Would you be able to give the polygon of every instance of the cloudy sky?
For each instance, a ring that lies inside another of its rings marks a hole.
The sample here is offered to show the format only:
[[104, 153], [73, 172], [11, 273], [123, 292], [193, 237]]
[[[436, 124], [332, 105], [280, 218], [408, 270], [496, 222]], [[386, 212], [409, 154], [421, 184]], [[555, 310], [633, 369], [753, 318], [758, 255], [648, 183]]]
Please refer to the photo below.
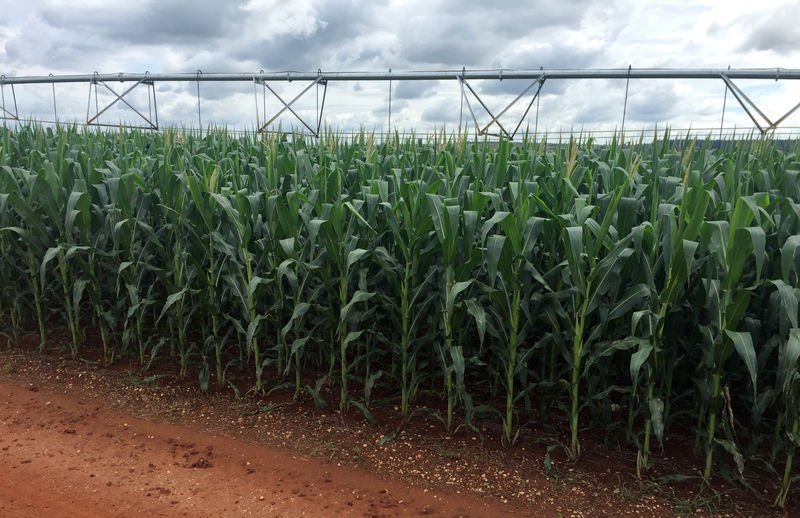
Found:
[[[163, 72], [351, 71], [493, 69], [672, 67], [800, 67], [800, 2], [779, 0], [656, 2], [629, 0], [567, 0], [521, 1], [492, 5], [487, 0], [405, 1], [149, 0], [119, 1], [4, 0], [0, 25], [0, 74], [11, 76], [84, 73]], [[625, 129], [648, 129], [668, 123], [674, 128], [714, 128], [719, 126], [725, 88], [721, 80], [692, 81], [631, 80]], [[613, 130], [621, 125], [626, 81], [546, 81], [540, 101], [538, 131]], [[458, 125], [462, 99], [457, 81], [436, 82], [392, 82], [392, 127], [422, 131]], [[279, 110], [279, 101], [251, 83], [201, 83], [200, 90], [202, 122], [250, 129]], [[330, 83], [323, 118], [331, 128], [385, 131], [388, 124], [389, 84], [380, 82]], [[157, 83], [156, 93], [160, 123], [197, 125], [197, 85], [193, 83]], [[737, 84], [774, 120], [800, 101], [800, 81], [742, 81]], [[14, 88], [20, 115], [54, 119], [51, 85], [25, 85]], [[60, 120], [86, 120], [88, 85], [56, 85], [56, 106]], [[528, 85], [529, 81], [475, 81], [473, 86], [496, 113]], [[748, 130], [753, 125], [729, 94], [725, 119], [726, 125]], [[135, 114], [124, 106], [105, 111], [100, 122], [138, 124]], [[314, 87], [297, 104], [299, 113], [313, 121], [318, 99]], [[130, 103], [148, 114], [148, 91], [141, 86], [130, 94]], [[294, 82], [271, 84], [282, 97], [292, 97], [306, 85]], [[528, 102], [522, 101], [501, 120], [513, 129]], [[112, 99], [111, 93], [98, 89], [99, 107]], [[533, 129], [536, 123], [534, 108], [521, 125]], [[783, 124], [800, 127], [800, 109]], [[278, 120], [285, 127], [300, 124], [289, 115]], [[485, 113], [475, 110], [480, 122], [489, 122]], [[118, 92], [129, 86], [110, 84]], [[7, 108], [11, 91], [4, 87]]]

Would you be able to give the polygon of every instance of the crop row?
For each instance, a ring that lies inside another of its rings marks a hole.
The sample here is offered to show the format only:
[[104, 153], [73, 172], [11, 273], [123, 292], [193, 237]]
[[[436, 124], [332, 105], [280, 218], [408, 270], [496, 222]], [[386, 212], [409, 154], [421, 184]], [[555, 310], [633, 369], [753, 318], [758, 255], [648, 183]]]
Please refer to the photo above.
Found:
[[779, 474], [781, 489], [776, 501], [783, 506], [792, 480], [792, 454], [800, 442], [800, 326], [798, 322], [800, 243], [800, 158], [796, 148], [763, 140], [741, 140], [715, 150], [703, 143], [670, 140], [668, 134], [647, 144], [596, 146], [590, 138], [552, 145], [473, 142], [451, 138], [374, 141], [366, 134], [347, 141], [332, 134], [317, 140], [256, 135], [238, 138], [216, 130], [201, 138], [171, 130], [158, 135], [135, 132], [82, 133], [73, 128], [4, 130], [0, 143], [0, 316], [11, 341], [36, 325], [44, 349], [51, 319], [66, 324], [73, 356], [86, 347], [86, 330], [97, 329], [105, 362], [128, 356], [147, 364], [177, 365], [181, 377], [195, 371], [204, 390], [212, 382], [224, 387], [231, 372], [248, 373], [257, 392], [287, 385], [325, 405], [319, 393], [324, 382], [337, 380], [342, 412], [355, 405], [370, 419], [374, 393], [398, 402], [404, 421], [412, 417], [421, 394], [442, 397], [441, 421], [448, 432], [475, 427], [477, 418], [497, 421], [505, 441], [513, 441], [535, 415], [546, 424], [567, 417], [570, 456], [580, 456], [580, 431], [589, 425], [619, 436], [638, 450], [637, 470], [649, 469], [654, 443], [675, 427], [694, 430], [695, 450], [706, 455], [704, 479], [711, 477], [715, 454], [725, 453], [743, 478], [745, 463], [763, 460]]

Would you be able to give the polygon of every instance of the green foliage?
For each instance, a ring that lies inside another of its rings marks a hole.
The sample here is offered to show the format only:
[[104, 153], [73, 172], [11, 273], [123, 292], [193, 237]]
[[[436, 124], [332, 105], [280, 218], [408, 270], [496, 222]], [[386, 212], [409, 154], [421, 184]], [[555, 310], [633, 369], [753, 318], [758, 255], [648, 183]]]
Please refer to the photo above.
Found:
[[705, 451], [707, 480], [722, 461], [720, 472], [746, 477], [748, 462], [769, 458], [782, 480], [776, 504], [783, 505], [797, 473], [791, 462], [798, 442], [800, 387], [798, 308], [800, 285], [800, 158], [796, 144], [744, 139], [715, 149], [708, 143], [671, 140], [668, 132], [649, 144], [598, 146], [590, 139], [559, 144], [467, 141], [441, 135], [433, 141], [394, 138], [381, 143], [363, 133], [348, 140], [332, 133], [311, 141], [297, 135], [233, 135], [214, 130], [201, 139], [172, 130], [157, 135], [131, 131], [95, 133], [30, 126], [0, 135], [0, 332], [14, 340], [35, 326], [44, 349], [48, 323], [64, 322], [70, 333], [69, 348], [75, 356], [99, 342], [107, 364], [121, 357], [174, 366], [181, 377], [195, 372], [202, 388], [232, 386], [231, 373], [250, 378], [255, 392], [294, 387], [295, 398], [307, 393], [321, 409], [328, 406], [329, 385], [338, 387], [341, 412], [355, 406], [372, 422], [374, 405], [398, 399], [404, 422], [422, 410], [418, 398], [441, 395], [443, 424], [449, 433], [495, 423], [505, 442], [514, 442], [535, 414], [548, 423], [562, 418], [570, 427], [569, 454], [578, 458], [582, 429], [602, 428], [610, 439], [621, 430], [638, 455], [636, 470], [642, 474], [652, 462], [651, 437], [661, 442], [676, 428], [694, 429], [696, 449]]

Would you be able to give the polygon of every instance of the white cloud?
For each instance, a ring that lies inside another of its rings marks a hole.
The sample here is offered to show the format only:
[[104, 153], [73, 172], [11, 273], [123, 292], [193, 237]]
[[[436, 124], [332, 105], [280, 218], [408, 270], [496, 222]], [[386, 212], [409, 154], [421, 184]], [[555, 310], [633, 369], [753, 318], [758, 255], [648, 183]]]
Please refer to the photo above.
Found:
[[[245, 0], [221, 3], [211, 0], [149, 0], [138, 2], [11, 0], [0, 23], [0, 73], [8, 76], [103, 72], [215, 72], [349, 70], [373, 71], [478, 68], [511, 68], [704, 67], [791, 67], [800, 60], [799, 31], [800, 3], [778, 0], [665, 2], [561, 0], [492, 4], [484, 1], [368, 0], [313, 1]], [[718, 127], [725, 88], [721, 81], [637, 81], [631, 81], [625, 128], [646, 128], [670, 122], [673, 126]], [[625, 81], [549, 81], [542, 90], [539, 129], [619, 128], [622, 120]], [[392, 126], [423, 131], [458, 123], [460, 103], [458, 83], [442, 81], [422, 84], [394, 83]], [[341, 129], [385, 129], [388, 122], [388, 84], [380, 83], [343, 84], [330, 82], [324, 121]], [[201, 84], [202, 121], [251, 128], [257, 124], [252, 84]], [[162, 123], [196, 124], [196, 84], [157, 84], [159, 118]], [[741, 87], [774, 120], [800, 101], [800, 82], [741, 82]], [[20, 112], [43, 120], [53, 118], [52, 89], [46, 85], [16, 87]], [[57, 85], [56, 92], [60, 119], [86, 120], [87, 85]], [[495, 114], [528, 84], [523, 81], [485, 81], [474, 84]], [[727, 96], [726, 125], [752, 126], [731, 95]], [[315, 88], [295, 106], [307, 121], [315, 120], [316, 104]], [[533, 90], [502, 118], [505, 125], [514, 126], [530, 100]], [[107, 120], [137, 120], [130, 110], [115, 107], [104, 115]], [[290, 97], [305, 85], [295, 83], [273, 85], [277, 92]], [[147, 97], [140, 86], [130, 100], [142, 111], [147, 109]], [[286, 127], [300, 123], [288, 112], [277, 121]], [[274, 97], [268, 99], [267, 118], [282, 106]], [[523, 124], [533, 126], [536, 111], [532, 109]], [[800, 110], [785, 122], [798, 125]]]

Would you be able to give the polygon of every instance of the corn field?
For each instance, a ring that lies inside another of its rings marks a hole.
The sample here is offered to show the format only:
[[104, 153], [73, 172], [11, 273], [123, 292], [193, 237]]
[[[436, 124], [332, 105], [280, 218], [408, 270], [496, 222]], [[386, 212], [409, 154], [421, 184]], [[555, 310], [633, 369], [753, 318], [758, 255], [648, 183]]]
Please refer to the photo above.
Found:
[[581, 435], [590, 429], [617, 436], [637, 454], [636, 471], [646, 473], [667, 434], [691, 434], [696, 454], [705, 459], [704, 479], [726, 471], [745, 478], [751, 465], [767, 466], [780, 487], [775, 504], [783, 506], [797, 472], [791, 461], [800, 441], [800, 158], [798, 145], [753, 138], [726, 143], [719, 149], [694, 141], [672, 141], [668, 132], [647, 143], [599, 146], [587, 137], [549, 145], [534, 141], [489, 143], [449, 137], [374, 140], [366, 133], [348, 140], [331, 133], [319, 139], [258, 134], [236, 138], [221, 130], [199, 137], [173, 130], [158, 134], [127, 131], [93, 133], [33, 126], [1, 132], [0, 153], [0, 329], [12, 344], [35, 332], [40, 349], [67, 348], [75, 357], [95, 348], [107, 364], [123, 358], [197, 377], [201, 388], [237, 386], [230, 380], [245, 377], [256, 394], [281, 388], [326, 406], [319, 389], [326, 383], [338, 386], [340, 411], [357, 408], [371, 421], [375, 405], [396, 404], [407, 421], [432, 400], [444, 429], [451, 434], [493, 421], [505, 442], [515, 442], [522, 428], [545, 425], [560, 427], [571, 458], [580, 457]]

